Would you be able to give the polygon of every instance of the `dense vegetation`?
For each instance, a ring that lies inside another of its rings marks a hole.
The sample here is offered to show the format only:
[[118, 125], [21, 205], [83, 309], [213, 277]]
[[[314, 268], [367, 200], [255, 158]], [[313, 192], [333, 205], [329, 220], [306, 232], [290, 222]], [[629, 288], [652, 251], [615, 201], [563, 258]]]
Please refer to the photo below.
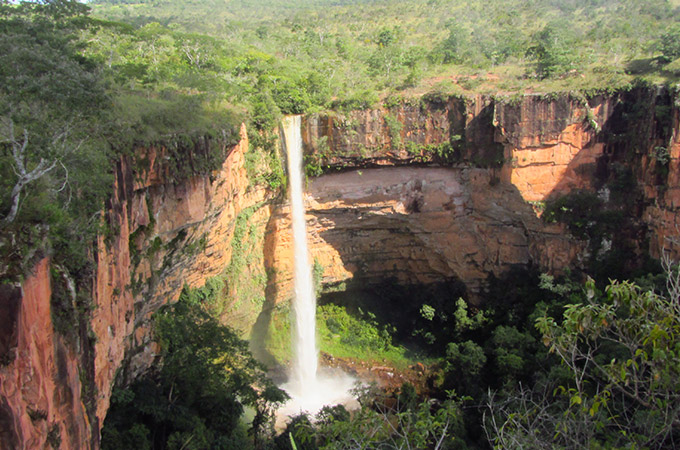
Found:
[[[288, 397], [265, 376], [264, 368], [252, 358], [248, 350], [248, 344], [204, 311], [200, 304], [185, 290], [177, 303], [155, 314], [154, 335], [161, 349], [163, 364], [154, 371], [137, 379], [128, 387], [114, 390], [111, 409], [102, 432], [104, 449], [155, 449], [159, 448], [180, 449], [200, 449], [204, 448], [237, 449], [250, 448], [259, 441], [270, 436], [273, 410]], [[241, 419], [245, 406], [253, 411], [252, 423], [248, 426]]]
[[89, 17], [89, 8], [75, 1], [59, 0], [46, 2], [1, 3], [0, 8], [0, 207], [2, 234], [1, 257], [3, 278], [16, 279], [24, 275], [35, 257], [50, 253], [56, 266], [61, 266], [66, 277], [74, 279], [79, 291], [92, 272], [91, 252], [97, 233], [112, 232], [102, 228], [101, 212], [113, 182], [111, 174], [115, 161], [123, 155], [132, 156], [135, 146], [152, 142], [168, 146], [177, 178], [212, 170], [223, 160], [223, 155], [215, 155], [213, 150], [198, 152], [190, 165], [185, 163], [188, 153], [193, 152], [199, 137], [233, 143], [240, 120], [232, 108], [220, 106], [217, 110], [203, 95], [192, 95], [176, 90], [159, 92], [129, 88], [129, 76], [118, 68], [101, 63], [86, 36], [125, 26], [105, 23]]
[[309, 0], [292, 3], [276, 0], [258, 2], [213, 0], [204, 2], [178, 1], [121, 1], [97, 0], [94, 4], [95, 14], [132, 24], [157, 41], [164, 36], [188, 33], [193, 37], [193, 49], [199, 48], [198, 35], [204, 35], [201, 71], [214, 74], [229, 85], [225, 89], [242, 98], [253, 94], [261, 98], [263, 107], [271, 99], [283, 113], [307, 112], [328, 107], [360, 107], [389, 92], [405, 90], [421, 92], [442, 81], [449, 81], [447, 88], [495, 93], [528, 89], [552, 90], [588, 86], [613, 87], [631, 80], [626, 72], [653, 72], [657, 78], [674, 75], [663, 71], [663, 64], [676, 59], [672, 44], [677, 38], [678, 4], [664, 0], [573, 0], [569, 1], [507, 0], [497, 2], [444, 0], [394, 1], [335, 1]]
[[[347, 313], [342, 306], [330, 304], [320, 308], [320, 319], [344, 348], [356, 350], [359, 358], [366, 347], [419, 346], [421, 353], [431, 355], [424, 398], [406, 383], [393, 395], [367, 388], [359, 389], [360, 409], [349, 412], [340, 406], [326, 408], [314, 419], [305, 415], [296, 417], [276, 439], [267, 425], [272, 406], [282, 399], [247, 353], [246, 345], [208, 315], [210, 306], [198, 291], [185, 291], [179, 303], [156, 314], [155, 329], [165, 362], [157, 371], [116, 392], [103, 434], [106, 448], [211, 448], [291, 448], [291, 436], [296, 448], [312, 449], [377, 448], [509, 448], [672, 448], [680, 433], [678, 421], [680, 360], [678, 353], [680, 274], [677, 268], [667, 264], [664, 275], [601, 285], [576, 275], [559, 279], [543, 274], [518, 272], [491, 283], [484, 308], [471, 313], [463, 302], [451, 301], [432, 306], [434, 298], [422, 295], [414, 307], [419, 307], [418, 328], [409, 336]], [[241, 418], [242, 404], [255, 406], [256, 415], [249, 435]], [[253, 385], [271, 386], [254, 390]]]
[[83, 242], [93, 235], [87, 233], [99, 219], [96, 214], [101, 208], [101, 200], [110, 187], [107, 146], [97, 139], [104, 110], [100, 107], [106, 100], [105, 85], [98, 76], [96, 65], [82, 56], [77, 34], [83, 25], [78, 20], [86, 8], [77, 4], [69, 4], [55, 10], [48, 5], [24, 4], [15, 7], [2, 4], [0, 8], [0, 67], [0, 143], [2, 150], [0, 162], [2, 193], [0, 200], [4, 231], [13, 230], [29, 243], [19, 251], [28, 253], [28, 248], [44, 237], [34, 228], [36, 224], [51, 226], [54, 245], [65, 253], [63, 261], [72, 261], [71, 272], [82, 270], [83, 254], [86, 250]]

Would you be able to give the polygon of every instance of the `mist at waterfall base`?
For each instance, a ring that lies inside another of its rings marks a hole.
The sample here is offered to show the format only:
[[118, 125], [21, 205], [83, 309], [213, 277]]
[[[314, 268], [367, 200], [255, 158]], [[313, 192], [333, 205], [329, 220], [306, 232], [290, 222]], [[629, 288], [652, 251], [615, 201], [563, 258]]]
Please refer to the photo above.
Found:
[[311, 264], [309, 263], [303, 194], [301, 116], [288, 116], [282, 121], [283, 137], [288, 163], [289, 188], [294, 249], [294, 298], [292, 303], [293, 321], [293, 359], [289, 374], [289, 381], [281, 386], [292, 398], [276, 412], [279, 418], [284, 418], [304, 412], [314, 414], [327, 405], [345, 404], [356, 402], [350, 392], [356, 380], [338, 369], [318, 369], [318, 351], [316, 339], [316, 302]]

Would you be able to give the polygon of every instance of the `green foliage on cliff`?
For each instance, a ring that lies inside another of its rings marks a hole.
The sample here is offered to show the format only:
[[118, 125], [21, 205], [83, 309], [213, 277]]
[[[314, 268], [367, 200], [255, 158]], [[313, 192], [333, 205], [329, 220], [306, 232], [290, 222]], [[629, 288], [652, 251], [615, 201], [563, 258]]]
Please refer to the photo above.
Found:
[[211, 316], [223, 321], [234, 317], [238, 318], [233, 326], [242, 335], [246, 334], [260, 313], [265, 301], [265, 291], [267, 283], [267, 277], [264, 265], [264, 231], [266, 220], [258, 220], [256, 215], [265, 204], [259, 203], [242, 210], [234, 219], [231, 243], [231, 259], [222, 272], [208, 279], [202, 287], [192, 288], [185, 286], [181, 296], [191, 303], [200, 304]]
[[[184, 292], [178, 303], [163, 309], [154, 316], [154, 337], [161, 350], [161, 364], [151, 373], [137, 379], [127, 388], [114, 390], [111, 407], [102, 431], [102, 449], [152, 448], [157, 449], [177, 449], [181, 448], [204, 449], [216, 448], [227, 449], [252, 448], [253, 443], [269, 435], [273, 408], [287, 397], [265, 375], [264, 368], [253, 359], [248, 350], [247, 343], [238, 338], [232, 331], [205, 312], [197, 297]], [[241, 419], [246, 406], [255, 409], [255, 416], [248, 431]]]
[[[61, 1], [41, 3], [0, 4], [0, 233], [2, 266], [9, 269], [1, 276], [16, 280], [23, 276], [36, 258], [51, 252], [55, 264], [66, 269], [66, 276], [80, 282], [94, 271], [89, 252], [100, 223], [99, 212], [112, 182], [109, 170], [109, 147], [101, 138], [108, 97], [96, 64], [82, 54], [82, 43], [78, 37], [88, 26], [86, 7], [76, 2]], [[87, 298], [88, 282], [75, 283], [74, 289]], [[71, 297], [76, 292], [63, 292], [63, 297]]]
[[[97, 233], [116, 233], [111, 229], [101, 230], [102, 218], [100, 214], [112, 188], [112, 167], [121, 154], [133, 155], [136, 146], [154, 143], [166, 147], [165, 171], [172, 181], [180, 181], [198, 173], [207, 173], [221, 165], [229, 147], [237, 138], [238, 113], [205, 94], [174, 89], [156, 90], [130, 84], [138, 72], [108, 64], [97, 51], [97, 37], [109, 33], [113, 40], [124, 37], [129, 27], [90, 18], [87, 6], [71, 0], [52, 0], [44, 2], [1, 3], [0, 8], [0, 171], [0, 216], [3, 235], [0, 256], [8, 269], [2, 276], [12, 279], [21, 278], [35, 256], [43, 256], [46, 252], [74, 278], [78, 290], [90, 288], [88, 278], [93, 272], [92, 251]], [[140, 170], [146, 168], [143, 161], [137, 161]]]

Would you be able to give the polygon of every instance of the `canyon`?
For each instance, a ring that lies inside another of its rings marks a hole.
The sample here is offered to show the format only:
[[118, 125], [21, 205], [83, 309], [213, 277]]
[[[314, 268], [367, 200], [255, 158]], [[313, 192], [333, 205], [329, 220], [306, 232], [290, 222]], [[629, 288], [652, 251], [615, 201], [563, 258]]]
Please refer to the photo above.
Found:
[[[486, 96], [458, 97], [435, 95], [401, 101], [388, 108], [306, 116], [301, 130], [309, 169], [314, 173], [305, 190], [310, 253], [320, 270], [322, 288], [340, 289], [348, 283], [370, 285], [388, 281], [405, 285], [457, 280], [464, 285], [470, 302], [481, 303], [489, 276], [500, 277], [519, 266], [558, 274], [568, 268], [583, 268], [607, 252], [607, 245], [597, 245], [601, 254], [593, 254], [590, 240], [569, 232], [568, 224], [546, 221], [541, 217], [547, 202], [581, 191], [596, 195], [606, 207], [625, 214], [627, 221], [616, 236], [604, 236], [600, 239], [625, 243], [631, 265], [647, 254], [658, 259], [664, 251], [676, 258], [680, 249], [676, 240], [680, 202], [680, 114], [676, 94], [663, 88], [644, 86], [620, 92], [594, 94], [526, 95], [508, 98]], [[74, 340], [55, 332], [50, 311], [53, 285], [60, 276], [47, 257], [37, 260], [33, 272], [20, 283], [0, 286], [0, 441], [5, 448], [97, 448], [114, 383], [125, 384], [155, 364], [157, 350], [151, 336], [152, 314], [164, 305], [177, 301], [183, 286], [200, 287], [221, 275], [230, 301], [218, 314], [246, 337], [265, 334], [272, 308], [290, 299], [292, 291], [292, 242], [289, 205], [282, 193], [269, 189], [246, 169], [249, 149], [247, 130], [242, 126], [238, 145], [223, 150], [227, 156], [218, 171], [175, 179], [169, 176], [167, 150], [162, 146], [141, 148], [115, 165], [115, 183], [101, 218], [111, 232], [99, 237], [93, 257], [97, 266], [92, 278], [91, 305]], [[223, 144], [214, 139], [197, 142], [189, 152]]]

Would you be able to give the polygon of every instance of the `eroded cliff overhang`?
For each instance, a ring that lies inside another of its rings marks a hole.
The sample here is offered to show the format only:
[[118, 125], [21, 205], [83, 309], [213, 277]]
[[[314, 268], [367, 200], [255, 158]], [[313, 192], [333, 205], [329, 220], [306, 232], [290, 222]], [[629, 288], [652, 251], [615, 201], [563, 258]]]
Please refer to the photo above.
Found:
[[[453, 279], [462, 281], [476, 300], [490, 274], [500, 275], [515, 266], [541, 266], [547, 270], [566, 267], [583, 248], [564, 235], [562, 226], [545, 224], [537, 217], [532, 205], [524, 201], [518, 190], [511, 185], [492, 182], [493, 175], [489, 170], [477, 168], [453, 168], [393, 167], [350, 171], [322, 176], [309, 183], [306, 200], [308, 229], [312, 256], [323, 270], [323, 283], [337, 284], [351, 280], [376, 285], [388, 279], [401, 284], [429, 284]], [[290, 296], [292, 263], [289, 259], [291, 239], [287, 236], [278, 240], [273, 260], [278, 276], [276, 282], [283, 297]], [[272, 217], [279, 234], [287, 234], [289, 227], [288, 207], [282, 207]]]

